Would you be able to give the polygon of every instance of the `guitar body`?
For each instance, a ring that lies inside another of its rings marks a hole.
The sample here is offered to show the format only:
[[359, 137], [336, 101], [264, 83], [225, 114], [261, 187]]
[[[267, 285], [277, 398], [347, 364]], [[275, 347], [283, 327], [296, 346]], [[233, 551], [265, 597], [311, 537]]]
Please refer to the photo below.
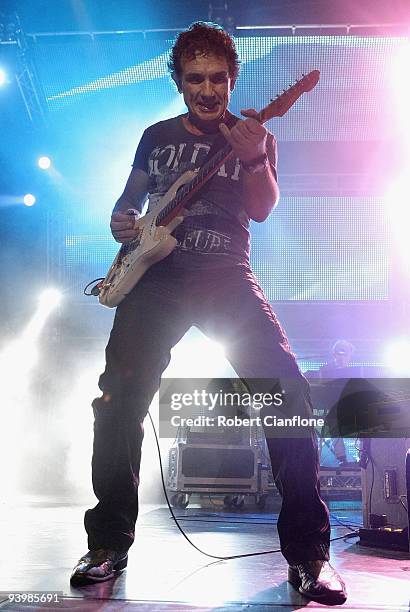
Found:
[[[118, 305], [137, 283], [150, 266], [169, 255], [176, 246], [177, 240], [170, 234], [178, 224], [174, 219], [181, 215], [181, 211], [189, 206], [191, 202], [192, 195], [206, 183], [233, 153], [231, 146], [227, 144], [200, 168], [188, 171], [181, 175], [156, 205], [154, 210], [138, 220], [135, 225], [138, 235], [132, 240], [123, 244], [105, 278], [97, 287], [100, 303], [108, 307], [114, 307]], [[259, 112], [258, 120], [262, 124], [273, 117], [283, 116], [302, 94], [314, 88], [318, 81], [320, 73], [315, 70], [298, 81]]]
[[154, 210], [140, 218], [137, 223], [139, 233], [137, 237], [123, 245], [120, 249], [100, 287], [99, 300], [102, 305], [109, 307], [116, 307], [132, 289], [150, 267], [170, 254], [174, 249], [177, 243], [176, 239], [172, 236], [166, 226], [157, 225], [157, 218], [165, 208], [176, 196], [179, 189], [186, 184], [190, 182], [195, 175], [197, 171], [187, 171], [178, 178], [157, 204]]

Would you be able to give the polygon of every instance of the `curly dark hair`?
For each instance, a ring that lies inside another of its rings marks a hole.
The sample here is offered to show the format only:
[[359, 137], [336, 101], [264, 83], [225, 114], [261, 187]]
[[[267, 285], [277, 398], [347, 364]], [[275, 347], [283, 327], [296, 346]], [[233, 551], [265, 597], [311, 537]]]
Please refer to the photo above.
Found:
[[188, 29], [180, 33], [177, 38], [171, 51], [168, 63], [168, 67], [179, 91], [181, 90], [182, 63], [181, 59], [194, 59], [197, 52], [206, 55], [212, 53], [226, 58], [228, 66], [232, 90], [239, 73], [240, 63], [233, 39], [223, 28], [216, 24], [207, 22], [198, 21], [191, 24]]

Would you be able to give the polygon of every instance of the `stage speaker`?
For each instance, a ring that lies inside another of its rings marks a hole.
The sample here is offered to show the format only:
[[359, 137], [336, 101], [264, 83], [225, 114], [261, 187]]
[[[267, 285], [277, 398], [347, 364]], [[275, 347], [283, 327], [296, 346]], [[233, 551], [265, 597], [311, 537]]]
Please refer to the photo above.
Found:
[[237, 493], [253, 493], [259, 490], [258, 474], [258, 454], [256, 448], [239, 445], [228, 445], [224, 447], [214, 444], [195, 444], [177, 443], [169, 450], [169, 461], [167, 487], [170, 491], [203, 492], [207, 493], [220, 491], [227, 492], [231, 490]]
[[362, 439], [361, 463], [364, 468], [362, 472], [363, 520], [365, 528], [386, 526], [393, 528], [408, 529], [409, 518], [410, 478], [410, 438], [401, 438], [397, 439], [387, 438]]

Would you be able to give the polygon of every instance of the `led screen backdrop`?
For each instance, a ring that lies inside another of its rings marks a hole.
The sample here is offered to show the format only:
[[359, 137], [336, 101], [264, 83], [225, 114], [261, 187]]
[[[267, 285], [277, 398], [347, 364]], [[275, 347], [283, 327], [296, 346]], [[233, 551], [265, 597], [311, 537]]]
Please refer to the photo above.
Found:
[[[382, 237], [381, 232], [384, 222], [384, 208], [382, 200], [374, 198], [296, 198], [284, 197], [269, 221], [260, 225], [252, 224], [252, 248], [251, 257], [253, 268], [269, 300], [368, 300], [386, 298], [388, 282], [388, 262], [387, 239]], [[67, 224], [65, 238], [65, 262], [70, 285], [75, 287], [77, 278], [83, 278], [86, 270], [90, 279], [101, 276], [101, 272], [108, 268], [118, 249], [118, 245], [109, 235], [85, 234], [78, 231], [68, 233], [73, 227]]]
[[[59, 215], [62, 234], [64, 275], [72, 287], [80, 287], [83, 282], [104, 274], [118, 247], [109, 234], [108, 219], [114, 202], [121, 192], [141, 133], [147, 125], [185, 111], [184, 107], [168, 75], [166, 61], [171, 42], [166, 40], [145, 40], [137, 36], [125, 35], [88, 38], [53, 39], [47, 43], [40, 40], [34, 45], [36, 62], [55, 130], [61, 129], [66, 149], [60, 160], [63, 175], [71, 190], [70, 200]], [[391, 139], [397, 131], [394, 114], [384, 107], [391, 65], [404, 39], [342, 36], [246, 37], [237, 39], [243, 70], [233, 95], [231, 109], [237, 114], [241, 108], [260, 108], [302, 74], [317, 68], [322, 72], [320, 82], [312, 92], [303, 96], [283, 118], [271, 121], [268, 125], [279, 141], [279, 173], [292, 174], [292, 168], [280, 166], [281, 143], [344, 142], [351, 148], [352, 143]], [[318, 186], [317, 196], [283, 197], [277, 209], [264, 224], [252, 224], [252, 263], [269, 300], [379, 300], [388, 298], [389, 240], [382, 198], [370, 197], [365, 193], [347, 197], [342, 191], [337, 197], [325, 197]], [[343, 169], [334, 167], [335, 175]]]
[[[373, 140], [391, 134], [395, 122], [391, 114], [386, 112], [383, 103], [391, 69], [392, 58], [406, 40], [398, 37], [295, 36], [291, 37], [245, 37], [236, 39], [242, 65], [241, 77], [238, 81], [232, 100], [232, 111], [251, 107], [260, 108], [298, 78], [314, 69], [321, 70], [321, 79], [314, 91], [300, 100], [296, 111], [291, 112], [273, 125], [279, 141], [329, 140], [344, 141]], [[109, 94], [111, 102], [120, 108], [129, 100], [137, 113], [148, 104], [161, 109], [175, 98], [175, 90], [169, 78], [166, 64], [171, 42], [163, 40], [150, 40], [108, 37], [67, 42], [38, 43], [35, 47], [37, 63], [40, 69], [45, 94], [50, 108], [55, 111], [74, 104], [84, 104], [84, 98], [96, 104]]]

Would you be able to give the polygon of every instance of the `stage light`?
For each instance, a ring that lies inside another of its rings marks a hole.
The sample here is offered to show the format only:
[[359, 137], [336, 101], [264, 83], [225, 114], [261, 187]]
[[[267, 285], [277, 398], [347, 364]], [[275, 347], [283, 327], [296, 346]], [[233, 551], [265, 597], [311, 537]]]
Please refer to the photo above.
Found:
[[30, 194], [26, 194], [23, 199], [24, 204], [29, 207], [34, 205], [36, 201], [36, 199], [34, 195]]
[[[395, 105], [395, 115], [399, 132], [404, 139], [409, 136], [410, 124], [408, 114], [408, 97], [410, 93], [410, 86], [407, 79], [403, 77], [407, 72], [410, 62], [410, 42], [406, 40], [399, 46], [393, 59], [390, 79], [393, 101]], [[408, 145], [408, 140], [404, 140]]]
[[171, 362], [166, 371], [166, 376], [171, 377], [202, 377], [207, 378], [222, 377], [236, 377], [236, 373], [230, 365], [225, 356], [224, 348], [218, 343], [209, 339], [200, 331], [193, 327], [185, 336], [181, 342], [173, 349]]
[[51, 288], [44, 291], [39, 298], [39, 307], [46, 310], [50, 311], [54, 308], [60, 304], [62, 296], [60, 291], [56, 289]]
[[24, 205], [25, 205], [29, 207], [33, 206], [35, 204], [36, 200], [35, 196], [33, 194], [27, 193], [29, 194], [25, 194], [23, 199]]
[[397, 376], [403, 375], [408, 376], [410, 375], [410, 339], [406, 338], [402, 338], [394, 341], [386, 348], [384, 363]]
[[0, 69], [0, 86], [6, 84], [7, 80], [7, 75], [5, 71], [1, 68]]
[[18, 437], [27, 425], [27, 420], [33, 409], [33, 400], [34, 402], [32, 382], [43, 374], [35, 371], [41, 351], [40, 338], [51, 312], [57, 305], [61, 296], [57, 289], [48, 289], [41, 294], [39, 302], [28, 322], [20, 333], [0, 351], [0, 370], [2, 374], [1, 392], [2, 410], [0, 417], [0, 429], [7, 432], [7, 436], [4, 436], [0, 448], [0, 463], [5, 466], [8, 460], [10, 464], [7, 474], [8, 480], [2, 481], [2, 495], [4, 496], [4, 486], [8, 495], [15, 495], [16, 489], [16, 482], [23, 470], [27, 471], [27, 466], [24, 466], [18, 453], [11, 463], [8, 459], [13, 455]]
[[408, 203], [410, 192], [406, 176], [401, 176], [396, 182], [392, 184], [389, 191], [386, 196], [386, 209], [389, 220], [395, 247], [399, 253], [407, 271], [410, 261], [410, 247], [409, 238], [410, 226], [410, 214], [408, 208]]
[[42, 170], [46, 170], [50, 168], [51, 166], [51, 160], [50, 158], [46, 156], [43, 156], [38, 159], [38, 165]]
[[56, 289], [51, 288], [46, 290], [40, 295], [38, 307], [19, 336], [8, 345], [0, 354], [0, 366], [3, 373], [6, 366], [11, 371], [14, 367], [17, 373], [27, 372], [32, 368], [36, 361], [38, 349], [37, 346], [38, 339], [48, 317], [52, 310], [57, 307], [61, 300], [61, 293]]

